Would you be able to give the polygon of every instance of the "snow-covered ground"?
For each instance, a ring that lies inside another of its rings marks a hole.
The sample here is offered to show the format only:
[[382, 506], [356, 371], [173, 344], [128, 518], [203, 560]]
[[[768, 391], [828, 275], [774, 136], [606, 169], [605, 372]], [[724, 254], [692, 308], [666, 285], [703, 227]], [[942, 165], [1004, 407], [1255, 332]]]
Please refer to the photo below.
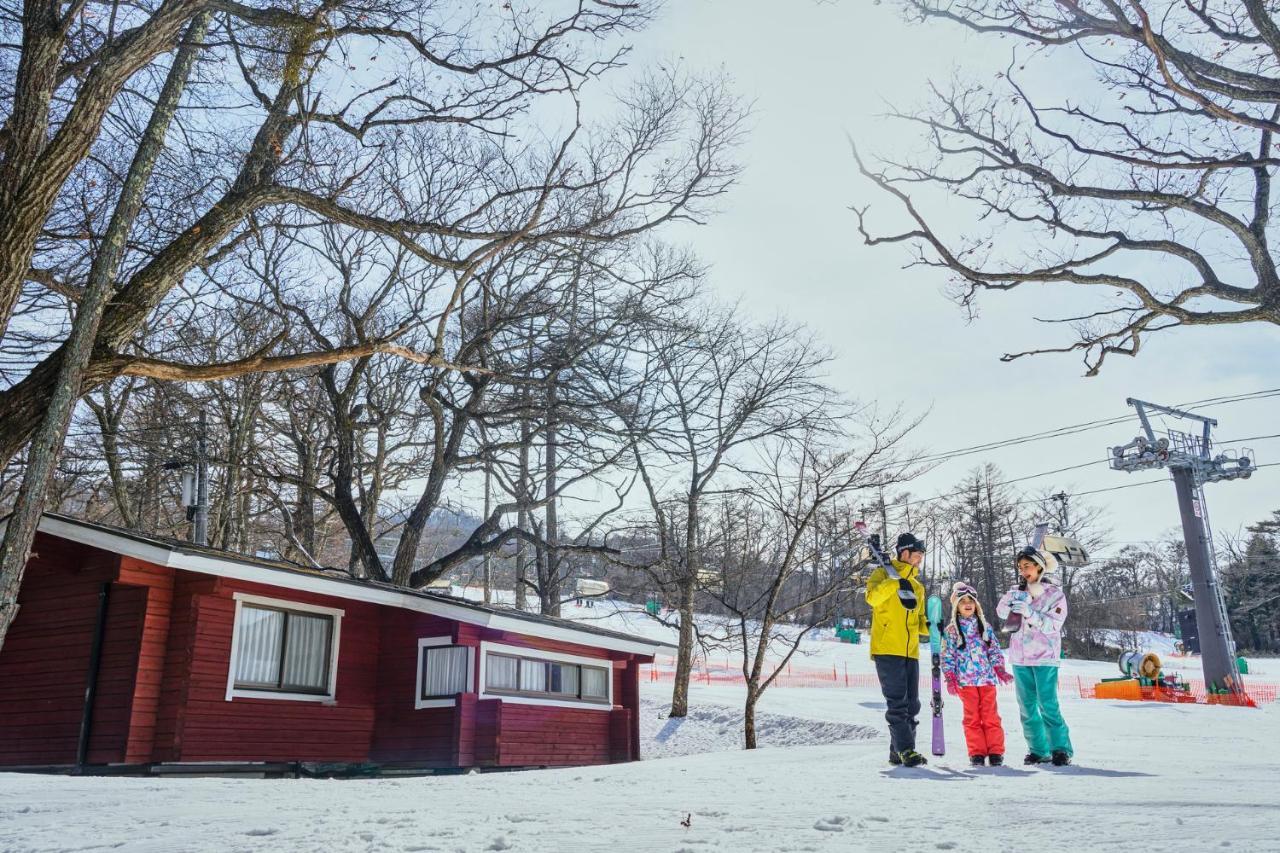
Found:
[[[1011, 767], [970, 769], [955, 701], [946, 706], [948, 755], [914, 771], [888, 767], [883, 702], [874, 688], [774, 688], [761, 699], [758, 723], [763, 749], [740, 751], [742, 686], [693, 684], [689, 718], [668, 720], [669, 681], [642, 684], [642, 763], [589, 768], [363, 781], [77, 778], [0, 774], [0, 851], [384, 851], [754, 851], [1217, 850], [1280, 851], [1280, 704], [1254, 709], [1081, 700], [1073, 685], [1119, 674], [1112, 663], [1063, 661], [1063, 707], [1077, 750], [1077, 767], [1024, 769], [1017, 760], [1025, 751], [1012, 690], [1000, 692]], [[819, 639], [805, 644], [804, 667], [872, 672], [865, 648]], [[651, 633], [628, 613], [586, 613], [608, 627]], [[1169, 661], [1196, 675], [1198, 660]]]
[[1096, 633], [1096, 639], [1112, 649], [1132, 649], [1155, 653], [1163, 658], [1175, 655], [1178, 641], [1173, 635], [1151, 631], [1128, 631], [1113, 629], [1104, 629]]

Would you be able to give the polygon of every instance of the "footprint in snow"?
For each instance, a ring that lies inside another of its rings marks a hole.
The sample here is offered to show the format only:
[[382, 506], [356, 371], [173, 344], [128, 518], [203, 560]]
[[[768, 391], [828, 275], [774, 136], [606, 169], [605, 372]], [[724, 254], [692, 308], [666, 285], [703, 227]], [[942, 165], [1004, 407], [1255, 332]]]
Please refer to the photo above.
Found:
[[821, 818], [813, 824], [815, 830], [826, 832], [843, 832], [849, 822], [849, 818], [842, 816], [834, 816], [826, 818]]
[[270, 836], [278, 833], [279, 829], [272, 827], [266, 828], [257, 828], [248, 830], [244, 833], [248, 836], [259, 837]]

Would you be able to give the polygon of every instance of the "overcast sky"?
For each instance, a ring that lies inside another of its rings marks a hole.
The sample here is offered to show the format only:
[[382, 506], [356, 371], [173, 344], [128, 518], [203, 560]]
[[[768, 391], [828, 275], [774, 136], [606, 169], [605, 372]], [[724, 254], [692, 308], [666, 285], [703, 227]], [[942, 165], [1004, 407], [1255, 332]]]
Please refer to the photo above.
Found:
[[[869, 204], [890, 228], [893, 205], [856, 174], [846, 134], [871, 151], [894, 152], [919, 147], [913, 130], [878, 118], [888, 104], [921, 104], [927, 79], [945, 80], [957, 71], [982, 79], [1005, 66], [1008, 43], [965, 35], [954, 27], [905, 25], [892, 2], [788, 0], [672, 0], [657, 26], [642, 35], [636, 62], [679, 58], [694, 70], [725, 69], [738, 93], [755, 103], [752, 129], [740, 154], [747, 171], [714, 221], [679, 233], [712, 268], [711, 287], [762, 319], [782, 313], [813, 328], [838, 353], [831, 381], [850, 396], [931, 411], [914, 443], [936, 452], [1123, 414], [1130, 396], [1171, 405], [1280, 386], [1280, 330], [1265, 325], [1191, 329], [1148, 338], [1139, 359], [1112, 357], [1099, 377], [1086, 379], [1078, 356], [1043, 356], [1001, 364], [1001, 353], [1068, 341], [1031, 318], [1059, 297], [1042, 293], [990, 294], [973, 324], [944, 295], [945, 277], [939, 270], [902, 269], [908, 250], [897, 246], [869, 248], [861, 244], [849, 206]], [[1012, 478], [1104, 458], [1106, 447], [1132, 439], [1139, 425], [1123, 425], [949, 461], [912, 485], [912, 494], [924, 497], [946, 491], [972, 467], [990, 460]], [[1116, 540], [1138, 541], [1168, 533], [1179, 521], [1171, 482], [1086, 497], [1109, 507]], [[1280, 508], [1280, 468], [1271, 468], [1247, 480], [1209, 485], [1206, 491], [1216, 532], [1231, 532]], [[1280, 397], [1205, 409], [1219, 420], [1221, 438], [1280, 434]], [[1019, 485], [1079, 493], [1159, 477], [1159, 473], [1125, 475], [1100, 465]], [[1090, 84], [1075, 68], [1052, 69], [1066, 96]], [[1260, 463], [1280, 461], [1280, 439], [1253, 442]], [[951, 224], [963, 228], [963, 209], [953, 206]]]

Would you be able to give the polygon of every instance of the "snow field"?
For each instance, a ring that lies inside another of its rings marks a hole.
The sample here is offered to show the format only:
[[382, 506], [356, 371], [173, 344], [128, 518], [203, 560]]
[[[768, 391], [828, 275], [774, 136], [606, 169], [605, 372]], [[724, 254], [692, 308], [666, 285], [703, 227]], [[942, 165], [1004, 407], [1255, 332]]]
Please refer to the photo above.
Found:
[[[956, 701], [947, 705], [948, 756], [917, 770], [890, 769], [880, 696], [863, 690], [779, 689], [766, 693], [760, 703], [761, 750], [739, 750], [742, 687], [692, 686], [693, 713], [683, 723], [665, 719], [668, 684], [643, 685], [643, 750], [651, 759], [628, 765], [459, 776], [353, 781], [298, 780], [78, 778], [0, 774], [0, 850], [15, 853], [93, 850], [160, 851], [562, 851], [641, 851], [1064, 850], [1217, 850], [1280, 851], [1275, 791], [1280, 775], [1280, 714], [1273, 705], [1260, 710], [1081, 700], [1064, 691], [1064, 713], [1072, 729], [1079, 767], [1026, 769], [1016, 762], [1024, 749], [1011, 692], [1000, 693], [1012, 766], [972, 770], [967, 764]], [[661, 758], [688, 749], [722, 750]], [[831, 742], [795, 746], [806, 738]]]
[[[642, 682], [642, 762], [624, 765], [455, 776], [348, 781], [310, 780], [84, 778], [0, 774], [0, 853], [124, 850], [151, 853], [231, 851], [578, 851], [700, 853], [719, 851], [1103, 851], [1280, 851], [1280, 704], [1255, 709], [1078, 699], [1074, 680], [1117, 676], [1114, 662], [1063, 661], [1061, 698], [1077, 751], [1078, 767], [1022, 767], [1024, 747], [1013, 690], [999, 691], [1010, 765], [1003, 768], [969, 768], [957, 700], [946, 697], [947, 756], [912, 771], [888, 766], [883, 700], [874, 688], [770, 688], [759, 704], [757, 722], [762, 749], [741, 751], [742, 685], [692, 684], [690, 715], [681, 721], [667, 718], [670, 682]], [[867, 649], [820, 638], [806, 641], [794, 667], [871, 673]], [[666, 630], [645, 617], [600, 606], [566, 610], [566, 614], [617, 629], [658, 636]], [[1169, 666], [1198, 676], [1198, 659], [1169, 659]], [[1276, 670], [1272, 660], [1253, 671]]]

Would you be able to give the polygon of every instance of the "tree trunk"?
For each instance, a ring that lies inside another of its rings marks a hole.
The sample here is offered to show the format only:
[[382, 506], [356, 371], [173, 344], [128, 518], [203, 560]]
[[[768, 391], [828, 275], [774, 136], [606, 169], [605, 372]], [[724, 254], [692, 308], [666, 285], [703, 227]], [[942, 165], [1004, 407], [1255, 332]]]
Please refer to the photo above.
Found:
[[[521, 531], [531, 532], [530, 513], [525, 507], [528, 498], [530, 486], [530, 464], [529, 453], [532, 436], [528, 417], [522, 417], [520, 425], [519, 473], [517, 499], [521, 505], [517, 518], [517, 526]], [[515, 607], [523, 612], [527, 608], [528, 545], [522, 538], [517, 544], [515, 588]], [[529, 395], [527, 388], [521, 388], [522, 411], [527, 412]]]
[[85, 376], [104, 311], [113, 290], [115, 276], [125, 251], [129, 233], [141, 206], [142, 197], [194, 62], [212, 14], [204, 11], [192, 21], [186, 39], [175, 58], [123, 184], [121, 192], [91, 269], [64, 352], [51, 401], [39, 417], [39, 426], [31, 442], [26, 471], [0, 545], [0, 648], [17, 612], [17, 596], [50, 483]]
[[691, 479], [689, 496], [686, 502], [684, 542], [684, 573], [679, 582], [679, 594], [680, 630], [671, 716], [686, 717], [689, 681], [692, 673], [692, 662], [694, 639], [694, 604], [701, 563], [701, 555], [698, 547], [700, 507], [698, 497], [697, 475]]
[[[483, 603], [489, 605], [492, 601], [492, 554], [486, 551], [483, 557]], [[484, 493], [484, 518], [487, 519], [491, 513], [492, 498], [491, 494], [492, 484], [492, 464], [486, 455], [485, 468]], [[485, 430], [481, 427], [482, 444], [487, 445]]]
[[749, 750], [757, 748], [755, 721], [755, 710], [759, 695], [757, 691], [757, 684], [753, 682], [747, 685], [747, 694], [744, 709], [744, 748]]
[[692, 672], [692, 667], [694, 640], [694, 618], [693, 611], [696, 574], [691, 573], [682, 579], [679, 588], [679, 611], [680, 617], [678, 649], [671, 708], [668, 716], [680, 718], [687, 716], [689, 683]]
[[545, 615], [560, 616], [560, 556], [555, 547], [558, 543], [557, 500], [555, 496], [557, 485], [557, 433], [556, 416], [557, 394], [556, 383], [554, 375], [548, 385], [546, 405], [545, 493], [548, 499], [545, 510], [545, 539], [548, 544], [545, 556], [545, 573], [540, 579], [540, 591], [541, 612]]

